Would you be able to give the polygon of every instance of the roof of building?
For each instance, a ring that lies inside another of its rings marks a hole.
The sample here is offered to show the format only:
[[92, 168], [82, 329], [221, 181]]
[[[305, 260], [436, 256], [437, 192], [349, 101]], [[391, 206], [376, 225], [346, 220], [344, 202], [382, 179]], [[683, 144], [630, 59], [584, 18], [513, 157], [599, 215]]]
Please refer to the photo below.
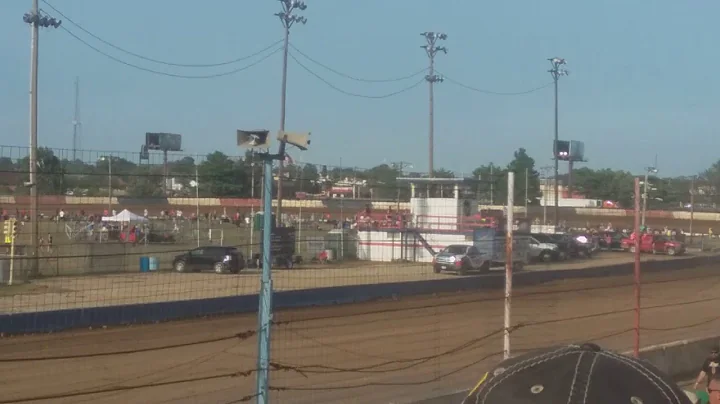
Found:
[[425, 177], [421, 178], [405, 177], [400, 177], [396, 179], [399, 182], [403, 182], [413, 184], [446, 184], [450, 185], [457, 184], [459, 185], [462, 184], [470, 185], [474, 184], [485, 183], [486, 181], [479, 180], [474, 178], [429, 178]]

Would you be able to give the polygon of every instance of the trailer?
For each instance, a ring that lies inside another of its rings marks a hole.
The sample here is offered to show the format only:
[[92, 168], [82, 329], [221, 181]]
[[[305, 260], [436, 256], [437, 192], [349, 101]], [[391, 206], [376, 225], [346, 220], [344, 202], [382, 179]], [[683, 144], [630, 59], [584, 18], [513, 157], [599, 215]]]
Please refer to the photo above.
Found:
[[[505, 230], [491, 227], [475, 229], [473, 233], [473, 244], [484, 257], [494, 266], [505, 265], [507, 259], [506, 250], [507, 241], [506, 240], [507, 234]], [[515, 232], [513, 236], [512, 260], [515, 269], [520, 270], [529, 263], [531, 258], [530, 239], [530, 234], [523, 232]]]

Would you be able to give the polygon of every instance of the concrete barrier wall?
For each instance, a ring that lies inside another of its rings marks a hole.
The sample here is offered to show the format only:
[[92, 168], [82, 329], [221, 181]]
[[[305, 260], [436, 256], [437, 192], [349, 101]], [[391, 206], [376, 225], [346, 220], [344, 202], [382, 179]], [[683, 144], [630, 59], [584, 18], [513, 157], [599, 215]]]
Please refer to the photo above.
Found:
[[[695, 377], [700, 370], [701, 365], [713, 347], [717, 347], [720, 342], [720, 335], [701, 339], [677, 341], [659, 345], [650, 346], [642, 349], [640, 353], [640, 358], [650, 363], [666, 374], [679, 381]], [[405, 404], [459, 404], [469, 393], [469, 389], [454, 391], [447, 394], [418, 401], [413, 401]], [[632, 355], [632, 352], [624, 352], [625, 355]]]
[[[72, 328], [107, 325], [142, 323], [165, 321], [203, 316], [255, 312], [258, 307], [258, 295], [236, 296], [157, 303], [75, 309], [30, 313], [0, 314], [0, 332], [11, 334], [24, 333], [51, 332]], [[504, 274], [484, 276], [447, 278], [449, 279], [379, 284], [344, 286], [279, 292], [274, 294], [274, 308], [284, 308], [356, 303], [393, 297], [453, 292], [467, 290], [496, 289], [504, 287]], [[514, 277], [514, 284], [520, 286], [534, 285], [561, 279], [576, 278], [590, 278], [623, 275], [633, 273], [633, 264], [618, 265], [558, 271], [547, 270], [519, 272]], [[643, 273], [684, 269], [720, 263], [720, 256], [698, 256], [659, 261], [650, 261], [643, 263]]]
[[720, 343], [720, 336], [691, 340], [685, 340], [643, 348], [640, 353], [641, 358], [648, 361], [667, 374], [679, 380], [688, 378], [694, 378], [698, 373], [703, 360], [707, 357], [713, 347], [717, 347]]

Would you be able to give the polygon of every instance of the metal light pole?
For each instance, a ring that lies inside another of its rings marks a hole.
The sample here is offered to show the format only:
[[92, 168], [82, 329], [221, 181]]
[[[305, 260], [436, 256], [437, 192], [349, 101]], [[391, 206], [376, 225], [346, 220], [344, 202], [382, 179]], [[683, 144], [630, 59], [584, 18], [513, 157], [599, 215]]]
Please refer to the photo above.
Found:
[[434, 67], [435, 56], [439, 51], [447, 55], [447, 48], [442, 46], [437, 46], [438, 40], [447, 40], [447, 35], [443, 33], [429, 32], [424, 32], [420, 34], [426, 38], [427, 44], [420, 46], [425, 50], [429, 60], [429, 72], [425, 78], [429, 85], [429, 166], [428, 164], [429, 177], [432, 178], [434, 174], [434, 83], [445, 80], [440, 76], [435, 74]]
[[528, 182], [529, 178], [529, 170], [527, 167], [525, 170], [525, 204], [524, 202], [525, 210], [525, 218], [529, 217], [528, 216], [529, 188]]
[[643, 205], [642, 204], [641, 226], [645, 226], [645, 222], [647, 206], [648, 192], [648, 179], [650, 174], [655, 174], [659, 171], [654, 167], [646, 167], [646, 171], [644, 177], [642, 201]]
[[108, 165], [108, 215], [112, 214], [112, 156], [103, 156], [99, 158], [99, 161], [107, 161]]
[[[281, 97], [280, 132], [285, 130], [286, 112], [287, 77], [289, 38], [290, 32], [290, 28], [296, 23], [306, 24], [307, 18], [293, 14], [297, 10], [304, 11], [307, 7], [304, 2], [296, 0], [280, 0], [282, 10], [274, 15], [280, 18], [284, 28], [283, 68], [282, 72]], [[280, 159], [278, 163], [277, 203], [276, 212], [276, 220], [281, 222], [283, 178], [283, 170], [284, 160]], [[269, 197], [272, 198], [272, 192]], [[271, 210], [265, 212], [271, 212]]]
[[108, 162], [108, 205], [109, 213], [112, 213], [112, 198], [113, 194], [112, 179], [112, 157], [110, 156], [107, 158]]
[[514, 199], [514, 172], [510, 171], [508, 174], [508, 189], [507, 204], [505, 256], [505, 277], [504, 322], [503, 354], [504, 359], [509, 359], [511, 354], [510, 334], [511, 330], [512, 289], [513, 283], [513, 251]]
[[547, 197], [548, 191], [547, 193], [548, 185], [548, 172], [553, 168], [549, 166], [545, 166], [540, 168], [543, 173], [543, 185], [544, 183], [543, 192], [543, 226], [547, 225]]
[[570, 74], [567, 70], [563, 69], [562, 66], [566, 65], [566, 59], [556, 57], [554, 58], [548, 58], [551, 64], [551, 68], [549, 71], [554, 81], [554, 137], [553, 148], [554, 170], [554, 225], [557, 227], [559, 223], [559, 169], [559, 162], [557, 154], [557, 143], [559, 139], [558, 134], [559, 130], [558, 107], [558, 82], [560, 77]]
[[[398, 177], [402, 177], [405, 169], [408, 168], [412, 168], [412, 163], [403, 161], [391, 163], [391, 167], [397, 170]], [[397, 215], [400, 211], [400, 204], [401, 190], [399, 186], [397, 188], [396, 204]]]
[[692, 179], [690, 191], [690, 221], [689, 226], [690, 240], [690, 244], [694, 243], [693, 242], [693, 233], [694, 233], [693, 229], [694, 215], [695, 193], [695, 187], [696, 175]]
[[195, 167], [195, 179], [196, 201], [196, 212], [197, 234], [197, 247], [200, 247], [200, 221], [199, 198], [199, 175], [198, 166], [196, 162]]
[[[259, 314], [258, 347], [257, 380], [257, 404], [266, 404], [270, 403], [269, 394], [271, 323], [272, 313], [272, 299], [271, 252], [272, 215], [267, 212], [272, 212], [272, 156], [266, 153], [263, 157], [263, 192], [264, 196], [262, 245], [263, 245], [262, 258], [261, 287], [259, 293]], [[276, 156], [281, 160], [285, 156]]]
[[39, 272], [38, 262], [39, 250], [39, 227], [38, 223], [39, 217], [38, 209], [37, 152], [38, 147], [37, 130], [38, 98], [38, 55], [39, 27], [43, 27], [47, 28], [52, 27], [57, 28], [61, 25], [61, 21], [50, 17], [40, 15], [39, 8], [39, 0], [33, 0], [31, 11], [23, 15], [23, 21], [30, 25], [31, 33], [30, 89], [30, 122], [29, 126], [30, 132], [29, 171], [29, 179], [31, 206], [30, 211], [32, 232], [31, 230], [31, 242], [34, 259], [32, 261], [31, 274], [36, 276]]
[[251, 207], [250, 230], [249, 257], [254, 260], [253, 253], [254, 238], [255, 216], [254, 206], [255, 192], [255, 170], [254, 153], [251, 156]]

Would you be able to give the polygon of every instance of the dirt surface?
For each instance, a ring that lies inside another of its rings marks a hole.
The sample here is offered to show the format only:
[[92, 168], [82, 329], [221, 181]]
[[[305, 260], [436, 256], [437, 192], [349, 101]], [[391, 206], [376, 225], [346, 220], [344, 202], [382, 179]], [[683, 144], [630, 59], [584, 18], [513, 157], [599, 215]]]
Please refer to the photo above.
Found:
[[[482, 372], [498, 360], [502, 346], [502, 291], [476, 291], [351, 305], [281, 311], [275, 314], [276, 325], [272, 329], [272, 360], [278, 367], [271, 373], [272, 397], [274, 403], [398, 403], [471, 387]], [[232, 336], [238, 333], [254, 331], [258, 324], [255, 314], [228, 317], [121, 328], [0, 339], [0, 362], [3, 372], [1, 402], [69, 403], [233, 403], [255, 392], [255, 374], [241, 373], [255, 369], [257, 340]], [[543, 346], [591, 340], [610, 348], [623, 351], [633, 348], [633, 280], [628, 276], [588, 280], [576, 279], [517, 289], [513, 301], [513, 324], [518, 326], [511, 335], [513, 353]], [[643, 280], [642, 345], [647, 345], [717, 334], [717, 291], [720, 281], [717, 268], [709, 267], [646, 275]], [[38, 361], [27, 361], [36, 357], [87, 355], [195, 343], [194, 345], [133, 353]], [[67, 397], [32, 401], [31, 397], [63, 395]], [[214, 338], [228, 338], [222, 341], [206, 342]], [[99, 390], [108, 390], [100, 394], [89, 394]], [[138, 388], [148, 384], [159, 386]]]
[[[249, 270], [237, 275], [220, 275], [212, 273], [141, 273], [110, 275], [55, 277], [35, 281], [30, 285], [22, 285], [0, 289], [0, 313], [16, 313], [110, 306], [127, 304], [150, 303], [254, 294], [259, 290], [259, 271]], [[274, 271], [274, 288], [278, 291], [309, 289], [324, 287], [371, 284], [443, 279], [458, 276], [453, 274], [435, 274], [428, 263], [412, 263], [404, 264], [360, 261], [345, 264], [341, 267], [331, 265], [309, 266], [299, 269]], [[634, 257], [628, 253], [601, 253], [590, 259], [578, 259], [560, 263], [530, 265], [527, 270], [563, 270], [631, 262]], [[642, 255], [643, 260], [678, 259], [666, 256]]]

